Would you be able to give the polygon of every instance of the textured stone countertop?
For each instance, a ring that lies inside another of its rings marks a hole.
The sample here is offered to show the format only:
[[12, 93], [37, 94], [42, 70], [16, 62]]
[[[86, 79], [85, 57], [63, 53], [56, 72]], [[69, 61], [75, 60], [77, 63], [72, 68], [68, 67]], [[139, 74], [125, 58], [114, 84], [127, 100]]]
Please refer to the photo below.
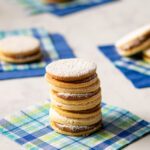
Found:
[[[75, 53], [78, 57], [86, 58], [94, 61], [98, 66], [98, 73], [101, 79], [103, 99], [107, 103], [122, 107], [130, 111], [148, 121], [150, 121], [150, 88], [136, 89], [133, 86], [130, 81], [125, 78], [102, 54], [98, 52], [97, 45], [101, 44], [112, 43], [114, 42], [125, 34], [145, 24], [150, 23], [150, 0], [118, 0], [117, 2], [109, 3], [105, 5], [96, 7], [70, 15], [61, 18], [54, 16], [50, 14], [43, 14], [32, 16], [28, 16], [22, 7], [11, 0], [8, 1], [4, 0], [0, 0], [0, 30], [4, 30], [18, 28], [35, 27], [33, 26], [46, 28], [50, 32], [58, 32], [64, 35], [73, 49]], [[10, 80], [0, 81], [0, 118], [4, 116], [36, 103], [47, 99], [49, 95], [47, 85], [43, 77], [34, 77], [36, 78], [16, 79]], [[134, 143], [125, 148], [128, 150], [145, 150], [149, 149], [150, 145], [150, 135], [149, 135]], [[23, 149], [22, 147], [4, 137], [0, 135], [0, 150], [19, 150]]]

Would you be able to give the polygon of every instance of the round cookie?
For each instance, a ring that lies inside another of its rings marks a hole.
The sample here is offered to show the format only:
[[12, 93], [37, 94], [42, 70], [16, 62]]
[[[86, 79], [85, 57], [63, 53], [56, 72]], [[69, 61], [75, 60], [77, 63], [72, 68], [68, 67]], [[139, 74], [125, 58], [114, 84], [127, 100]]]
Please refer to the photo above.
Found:
[[51, 121], [50, 124], [53, 129], [57, 132], [63, 134], [73, 136], [87, 136], [92, 133], [98, 130], [102, 127], [102, 123], [100, 122], [96, 124], [89, 126], [74, 126], [64, 125], [56, 123], [53, 121]]
[[148, 48], [149, 46], [150, 48], [150, 25], [148, 25], [143, 27], [138, 29], [139, 30], [134, 31], [131, 33], [127, 35], [121, 39], [117, 42], [116, 41], [116, 46], [119, 53], [124, 56], [131, 56], [140, 52]]
[[95, 107], [88, 110], [75, 111], [71, 110], [73, 111], [69, 111], [61, 109], [60, 109], [57, 107], [53, 105], [51, 105], [51, 109], [52, 108], [60, 114], [62, 114], [62, 115], [67, 117], [70, 118], [80, 118], [78, 119], [83, 118], [83, 119], [86, 118], [93, 117], [98, 115], [100, 112], [101, 114], [100, 105], [98, 105]]
[[143, 52], [143, 57], [144, 61], [148, 62], [149, 64], [150, 62], [150, 49], [146, 50]]
[[85, 103], [84, 106], [80, 105], [69, 105], [58, 102], [56, 102], [56, 101], [52, 99], [52, 101], [53, 105], [54, 105], [60, 109], [68, 110], [69, 111], [74, 110], [72, 111], [86, 110], [96, 107], [98, 105], [100, 105], [101, 100], [100, 96], [99, 98], [89, 102]]
[[79, 58], [74, 58], [72, 59], [66, 59], [55, 61], [49, 64], [46, 68], [46, 72], [52, 77], [57, 80], [64, 81], [72, 81], [81, 80], [91, 76], [91, 75], [95, 74], [96, 70], [96, 65], [92, 62], [87, 61]]
[[60, 123], [66, 125], [90, 125], [94, 124], [98, 122], [102, 119], [102, 115], [100, 111], [97, 115], [96, 113], [95, 116], [84, 118], [71, 118], [64, 116], [62, 115], [64, 114], [59, 114], [55, 109], [51, 108], [50, 111], [50, 120], [52, 121], [56, 121], [54, 122]]
[[54, 85], [50, 84], [51, 89], [53, 89], [55, 91], [65, 93], [72, 93], [76, 94], [85, 93], [93, 92], [99, 89], [100, 87], [100, 82], [98, 79], [96, 83], [95, 81], [95, 83], [91, 85], [86, 87], [76, 88], [77, 89], [69, 88], [61, 88]]
[[7, 62], [18, 63], [22, 63], [29, 62], [33, 61], [38, 60], [41, 58], [40, 48], [40, 44], [38, 40], [35, 38], [28, 36], [9, 36], [11, 37], [7, 37], [1, 40], [0, 41], [0, 59]]
[[[83, 106], [86, 105], [86, 104], [96, 100], [99, 99], [101, 100], [101, 95], [100, 91], [96, 92], [98, 91], [94, 92], [96, 93], [92, 92], [95, 94], [93, 95], [90, 93], [89, 94], [91, 94], [91, 95], [87, 96], [88, 95], [88, 93], [82, 94], [81, 94], [82, 96], [79, 96], [79, 98], [78, 99], [74, 98], [71, 97], [71, 99], [69, 96], [65, 97], [65, 99], [61, 97], [58, 96], [56, 92], [52, 91], [51, 92], [50, 96], [51, 98], [51, 99], [56, 101], [56, 102], [68, 105], [76, 105], [74, 106], [79, 105]], [[78, 95], [76, 96], [80, 95], [80, 94], [73, 94], [73, 96]], [[84, 98], [83, 97], [84, 94], [85, 96], [84, 100], [83, 98], [82, 100], [80, 97]]]
[[78, 88], [85, 87], [89, 86], [93, 84], [98, 80], [97, 75], [98, 74], [93, 74], [93, 75], [82, 80], [72, 81], [68, 82], [70, 81], [66, 82], [60, 81], [55, 79], [50, 76], [51, 75], [46, 74], [45, 77], [48, 82], [49, 83], [58, 87], [65, 88], [74, 88], [72, 89]]

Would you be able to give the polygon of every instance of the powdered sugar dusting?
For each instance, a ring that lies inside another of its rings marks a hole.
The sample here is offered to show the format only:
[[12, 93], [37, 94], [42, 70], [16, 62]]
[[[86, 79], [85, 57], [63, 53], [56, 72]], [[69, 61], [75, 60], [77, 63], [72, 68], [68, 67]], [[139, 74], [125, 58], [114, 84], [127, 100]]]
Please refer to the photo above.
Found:
[[56, 61], [49, 64], [46, 68], [46, 70], [47, 72], [56, 76], [63, 77], [79, 77], [87, 74], [92, 72], [96, 70], [96, 66], [93, 62], [87, 61], [79, 58], [75, 58], [73, 59], [65, 59]]
[[56, 124], [61, 128], [68, 128], [73, 131], [79, 131], [77, 130], [83, 131], [81, 130], [85, 131], [83, 130], [88, 130], [94, 127], [92, 126], [78, 126], [70, 125], [60, 124]]
[[146, 32], [150, 32], [150, 24], [148, 25], [147, 25], [136, 30], [128, 34], [118, 41], [117, 40], [116, 46], [121, 46], [123, 44], [128, 43], [128, 41], [132, 40], [146, 33]]
[[69, 98], [75, 98], [80, 99], [85, 98], [85, 99], [90, 97], [96, 94], [93, 92], [92, 94], [92, 92], [90, 93], [77, 94], [67, 93], [57, 93], [58, 98], [59, 97], [62, 97], [66, 99]]
[[40, 46], [40, 45], [39, 41], [35, 38], [28, 36], [9, 36], [11, 37], [7, 37], [1, 40], [0, 41], [0, 50], [3, 52], [15, 54], [23, 52], [29, 52], [39, 48]]

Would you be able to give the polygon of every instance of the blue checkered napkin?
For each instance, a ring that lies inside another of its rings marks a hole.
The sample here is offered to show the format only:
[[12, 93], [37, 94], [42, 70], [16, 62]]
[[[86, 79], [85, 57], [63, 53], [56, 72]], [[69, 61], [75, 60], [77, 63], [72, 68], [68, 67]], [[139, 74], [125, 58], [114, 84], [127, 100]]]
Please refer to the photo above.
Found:
[[35, 28], [31, 29], [25, 29], [12, 31], [4, 32], [0, 32], [0, 39], [1, 39], [7, 36], [16, 35], [27, 35], [32, 36], [36, 38], [40, 41], [41, 47], [42, 52], [43, 56], [42, 60], [39, 62], [32, 63], [28, 64], [12, 64], [8, 63], [0, 62], [0, 80], [8, 79], [17, 78], [29, 77], [40, 76], [44, 75], [45, 71], [45, 66], [50, 62], [54, 60], [66, 58], [70, 58], [75, 57], [72, 51], [72, 50], [66, 42], [64, 38], [64, 37], [59, 34], [48, 34], [48, 32], [43, 29], [39, 28]]
[[49, 125], [49, 107], [50, 105], [48, 101], [43, 104], [39, 105], [35, 105], [16, 113], [12, 115], [12, 114], [0, 120], [0, 132], [7, 137], [28, 149], [33, 150], [59, 150], [57, 149], [66, 150], [90, 150], [88, 149], [95, 150], [109, 149], [113, 150], [120, 149], [135, 141], [139, 139], [146, 134], [150, 133], [150, 123], [141, 119], [140, 118], [125, 110], [117, 107], [108, 105], [104, 103], [102, 105], [103, 125], [103, 129], [87, 137], [74, 137], [62, 135], [55, 132]]
[[133, 84], [136, 88], [139, 88], [150, 87], [150, 65], [147, 63], [141, 60], [137, 60], [130, 58], [120, 56], [117, 52], [115, 46], [111, 45], [106, 45], [104, 46], [99, 46], [99, 50], [117, 67]]
[[43, 5], [42, 0], [16, 0], [23, 5], [28, 9], [30, 14], [34, 14], [48, 12], [52, 13], [59, 16], [63, 16], [71, 13], [86, 9], [87, 8], [88, 8], [99, 5], [109, 2], [113, 1], [115, 0], [75, 0], [71, 2], [67, 3], [59, 4], [44, 4]]

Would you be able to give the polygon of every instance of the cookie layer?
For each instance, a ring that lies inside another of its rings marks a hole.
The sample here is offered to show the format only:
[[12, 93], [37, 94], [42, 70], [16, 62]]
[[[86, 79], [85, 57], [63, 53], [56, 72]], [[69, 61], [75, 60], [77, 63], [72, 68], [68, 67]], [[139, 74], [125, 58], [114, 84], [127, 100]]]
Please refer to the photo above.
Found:
[[100, 112], [101, 114], [100, 105], [98, 105], [95, 107], [87, 110], [73, 111], [74, 110], [69, 111], [61, 109], [53, 105], [50, 106], [58, 113], [63, 115], [61, 116], [64, 116], [70, 118], [74, 118], [79, 119], [84, 118], [82, 119], [87, 118], [94, 117], [98, 115]]
[[20, 57], [16, 58], [12, 57], [8, 56], [10, 57], [4, 55], [0, 53], [0, 60], [11, 63], [26, 63], [35, 61], [40, 60], [42, 56], [40, 52], [38, 53], [37, 53], [34, 55], [22, 57], [18, 58]]
[[0, 53], [3, 53], [1, 54], [6, 55], [10, 57], [12, 56], [19, 57], [31, 55], [35, 53], [40, 51], [40, 44], [38, 40], [36, 38], [28, 36], [9, 36], [11, 37], [7, 37], [1, 40], [0, 41]]
[[[70, 98], [72, 99], [67, 98], [65, 99], [58, 96], [55, 92], [51, 91], [51, 92], [50, 96], [52, 100], [56, 101], [56, 102], [68, 105], [86, 105], [86, 104], [99, 99], [101, 100], [101, 94], [100, 89], [99, 91], [95, 91], [97, 92], [93, 95], [89, 97], [85, 96], [86, 98], [83, 99], [80, 99], [80, 95], [78, 99], [74, 98], [75, 99]], [[82, 94], [82, 98], [83, 98], [83, 95], [87, 95], [89, 93], [84, 93], [86, 94]], [[74, 96], [77, 95], [77, 96], [81, 94], [74, 94]]]
[[96, 65], [92, 62], [87, 61], [79, 58], [74, 58], [72, 59], [65, 59], [56, 61], [49, 64], [46, 68], [46, 72], [52, 77], [57, 80], [62, 81], [72, 81], [81, 80], [91, 76], [91, 75], [95, 74], [96, 70]]
[[148, 25], [146, 26], [141, 28], [129, 34], [117, 42], [116, 45], [117, 48], [119, 53], [122, 55], [126, 56], [130, 56], [142, 51], [149, 47], [150, 47], [150, 25]]
[[86, 87], [91, 85], [93, 84], [98, 80], [97, 75], [98, 74], [94, 74], [89, 77], [86, 78], [81, 80], [71, 81], [67, 81], [65, 82], [57, 80], [52, 77], [48, 74], [46, 74], [45, 77], [48, 82], [49, 83], [58, 87], [65, 88], [74, 88], [72, 89], [77, 88]]
[[55, 122], [51, 121], [50, 124], [53, 129], [57, 132], [63, 134], [73, 136], [86, 136], [96, 131], [102, 127], [102, 123], [100, 122], [96, 124], [89, 126], [70, 126], [59, 124]]
[[54, 85], [50, 84], [51, 89], [52, 89], [57, 92], [64, 93], [75, 93], [73, 94], [87, 93], [93, 92], [99, 89], [100, 85], [100, 83], [98, 79], [96, 83], [95, 81], [95, 83], [91, 85], [86, 87], [76, 88], [77, 89], [69, 88], [61, 88]]
[[83, 105], [68, 105], [57, 102], [54, 100], [52, 100], [53, 105], [54, 105], [61, 109], [70, 110], [78, 111], [79, 110], [85, 110], [90, 109], [100, 104], [101, 100], [100, 96], [99, 98], [92, 101], [88, 102], [82, 106]]
[[64, 116], [62, 115], [64, 114], [60, 114], [52, 108], [50, 110], [50, 120], [52, 121], [56, 121], [54, 122], [60, 123], [66, 125], [90, 125], [94, 124], [98, 122], [102, 119], [102, 117], [101, 113], [97, 114], [93, 117], [92, 115], [92, 117], [82, 118], [71, 118]]

